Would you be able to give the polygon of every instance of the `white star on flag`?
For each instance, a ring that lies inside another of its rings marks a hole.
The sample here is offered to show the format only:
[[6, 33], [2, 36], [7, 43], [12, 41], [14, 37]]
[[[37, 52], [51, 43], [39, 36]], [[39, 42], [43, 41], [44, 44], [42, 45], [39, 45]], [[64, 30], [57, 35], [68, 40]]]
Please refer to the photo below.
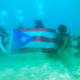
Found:
[[28, 41], [27, 40], [27, 38], [26, 37], [22, 37], [21, 41], [24, 42]]

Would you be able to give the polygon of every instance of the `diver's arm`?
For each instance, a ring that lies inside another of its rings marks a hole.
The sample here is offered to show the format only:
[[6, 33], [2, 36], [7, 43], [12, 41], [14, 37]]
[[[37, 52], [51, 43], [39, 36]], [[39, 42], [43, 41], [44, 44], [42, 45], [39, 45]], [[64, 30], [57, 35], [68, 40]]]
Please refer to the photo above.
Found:
[[7, 52], [2, 43], [2, 38], [0, 36], [0, 47], [2, 51], [6, 53]]
[[5, 48], [4, 48], [2, 44], [1, 45], [0, 47], [5, 54], [7, 52]]

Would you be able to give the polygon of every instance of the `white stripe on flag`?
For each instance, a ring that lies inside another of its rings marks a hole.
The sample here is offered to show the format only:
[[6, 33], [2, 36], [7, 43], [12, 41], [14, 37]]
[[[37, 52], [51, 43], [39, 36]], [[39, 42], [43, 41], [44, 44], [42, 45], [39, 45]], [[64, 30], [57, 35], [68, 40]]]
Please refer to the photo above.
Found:
[[38, 41], [33, 41], [29, 43], [25, 46], [22, 48], [52, 48], [56, 49], [56, 43], [50, 43]]
[[56, 34], [54, 33], [49, 32], [45, 31], [25, 31], [27, 32], [23, 32], [31, 36], [40, 36], [50, 38], [56, 38]]

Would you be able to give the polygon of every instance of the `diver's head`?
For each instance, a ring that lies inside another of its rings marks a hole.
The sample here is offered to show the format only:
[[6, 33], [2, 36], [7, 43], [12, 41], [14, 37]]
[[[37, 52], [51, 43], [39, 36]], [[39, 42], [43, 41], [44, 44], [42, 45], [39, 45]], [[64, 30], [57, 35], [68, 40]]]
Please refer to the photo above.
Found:
[[80, 40], [80, 34], [78, 37], [78, 40]]
[[19, 29], [23, 29], [23, 27], [22, 23], [19, 23], [18, 28]]
[[35, 25], [36, 27], [34, 28], [44, 28], [43, 24], [41, 20], [35, 20]]
[[67, 31], [67, 27], [64, 25], [60, 25], [58, 28], [59, 33], [66, 33]]
[[8, 34], [5, 29], [1, 26], [0, 27], [0, 36], [5, 37], [9, 36], [8, 35]]
[[3, 35], [5, 31], [3, 27], [1, 25], [0, 27], [0, 35]]

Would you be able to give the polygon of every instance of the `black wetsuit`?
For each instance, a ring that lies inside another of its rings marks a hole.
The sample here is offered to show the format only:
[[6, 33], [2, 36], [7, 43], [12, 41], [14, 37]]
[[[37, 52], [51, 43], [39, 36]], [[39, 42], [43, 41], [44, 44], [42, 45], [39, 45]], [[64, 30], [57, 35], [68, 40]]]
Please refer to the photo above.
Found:
[[[64, 43], [64, 39], [65, 37], [70, 38], [68, 37], [68, 34], [57, 34], [57, 37], [56, 37], [56, 45], [57, 45], [57, 49], [60, 49]], [[65, 48], [68, 46], [68, 43]], [[70, 40], [68, 39], [68, 40]], [[68, 41], [68, 42], [70, 42]]]
[[78, 41], [78, 49], [80, 52], [80, 41]]

